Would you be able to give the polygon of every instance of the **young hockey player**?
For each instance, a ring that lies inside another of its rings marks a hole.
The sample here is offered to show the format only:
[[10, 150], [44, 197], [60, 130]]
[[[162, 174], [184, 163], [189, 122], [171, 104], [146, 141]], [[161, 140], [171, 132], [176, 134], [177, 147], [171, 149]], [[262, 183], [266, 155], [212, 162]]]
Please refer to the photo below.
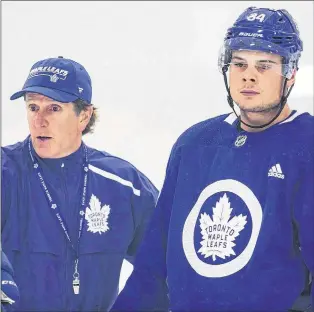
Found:
[[[124, 289], [113, 307], [113, 311], [289, 311], [309, 281], [309, 271], [314, 272], [314, 118], [309, 114], [291, 110], [286, 101], [295, 82], [302, 45], [297, 26], [290, 14], [285, 10], [277, 10], [250, 7], [244, 11], [227, 31], [219, 59], [219, 68], [223, 75], [227, 91], [227, 101], [235, 112], [206, 120], [191, 127], [182, 134], [174, 145], [168, 162], [165, 180], [152, 221], [139, 253], [134, 270]], [[236, 114], [235, 105], [239, 107], [240, 113]]]

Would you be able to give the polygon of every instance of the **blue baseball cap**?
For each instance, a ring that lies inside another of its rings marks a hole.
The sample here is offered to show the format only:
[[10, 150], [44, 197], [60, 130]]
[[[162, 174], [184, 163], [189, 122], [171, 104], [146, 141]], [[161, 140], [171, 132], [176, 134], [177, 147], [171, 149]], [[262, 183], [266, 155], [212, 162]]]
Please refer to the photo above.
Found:
[[38, 61], [32, 67], [25, 83], [22, 89], [11, 96], [10, 99], [14, 100], [24, 96], [26, 92], [38, 93], [45, 96], [60, 102], [66, 103], [81, 99], [91, 105], [92, 93], [91, 79], [85, 68], [80, 64], [72, 60], [60, 56], [57, 58], [50, 58]]

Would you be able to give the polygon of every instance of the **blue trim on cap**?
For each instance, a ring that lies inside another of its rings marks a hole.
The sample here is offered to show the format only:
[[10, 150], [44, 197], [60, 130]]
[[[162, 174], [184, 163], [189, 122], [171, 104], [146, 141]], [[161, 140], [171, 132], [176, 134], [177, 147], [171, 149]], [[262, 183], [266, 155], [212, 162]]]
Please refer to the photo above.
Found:
[[31, 86], [33, 87], [28, 87], [24, 89], [13, 94], [10, 98], [10, 100], [14, 100], [19, 98], [25, 95], [26, 92], [31, 92], [40, 94], [57, 101], [59, 102], [66, 103], [72, 102], [78, 99], [78, 96], [71, 94], [58, 90], [56, 90], [44, 87], [36, 86]]

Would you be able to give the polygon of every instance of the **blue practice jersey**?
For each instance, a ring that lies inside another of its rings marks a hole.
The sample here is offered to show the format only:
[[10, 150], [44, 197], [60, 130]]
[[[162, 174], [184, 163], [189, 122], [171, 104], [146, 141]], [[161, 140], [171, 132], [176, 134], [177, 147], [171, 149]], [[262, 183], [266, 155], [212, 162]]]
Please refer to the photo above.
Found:
[[195, 125], [182, 134], [173, 147], [167, 168], [165, 180], [152, 221], [136, 262], [134, 271], [114, 306], [113, 311], [212, 311], [288, 311], [303, 290], [307, 278], [304, 267], [304, 262], [313, 275], [314, 268], [314, 117], [306, 113], [293, 112], [286, 120], [260, 132], [245, 132], [237, 127], [238, 121], [234, 114], [220, 116]]

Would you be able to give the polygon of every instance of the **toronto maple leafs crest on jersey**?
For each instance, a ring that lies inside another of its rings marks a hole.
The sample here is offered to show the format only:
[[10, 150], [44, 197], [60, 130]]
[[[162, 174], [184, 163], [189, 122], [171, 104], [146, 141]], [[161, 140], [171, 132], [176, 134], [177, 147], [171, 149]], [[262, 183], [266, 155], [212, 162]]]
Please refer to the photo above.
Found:
[[91, 198], [89, 203], [89, 207], [86, 208], [85, 217], [85, 218], [88, 222], [88, 228], [87, 230], [93, 233], [97, 233], [101, 234], [104, 233], [109, 230], [108, 222], [108, 218], [110, 213], [110, 206], [108, 205], [103, 205], [101, 208], [101, 203], [97, 197], [93, 194], [92, 193]]
[[198, 251], [200, 253], [206, 258], [211, 257], [214, 262], [216, 261], [217, 257], [224, 259], [232, 255], [236, 255], [233, 249], [236, 244], [236, 238], [244, 228], [247, 216], [240, 215], [231, 217], [232, 208], [230, 208], [230, 203], [226, 193], [219, 200], [213, 210], [213, 214], [212, 218], [205, 212], [201, 214], [200, 223], [200, 227], [202, 236], [201, 247]]
[[187, 260], [192, 268], [200, 275], [207, 277], [222, 277], [231, 275], [239, 271], [247, 264], [251, 257], [255, 247], [260, 230], [262, 219], [262, 210], [260, 202], [249, 187], [239, 181], [231, 179], [215, 181], [203, 189], [194, 205], [187, 216], [183, 229], [182, 236], [182, 243], [184, 252]]

